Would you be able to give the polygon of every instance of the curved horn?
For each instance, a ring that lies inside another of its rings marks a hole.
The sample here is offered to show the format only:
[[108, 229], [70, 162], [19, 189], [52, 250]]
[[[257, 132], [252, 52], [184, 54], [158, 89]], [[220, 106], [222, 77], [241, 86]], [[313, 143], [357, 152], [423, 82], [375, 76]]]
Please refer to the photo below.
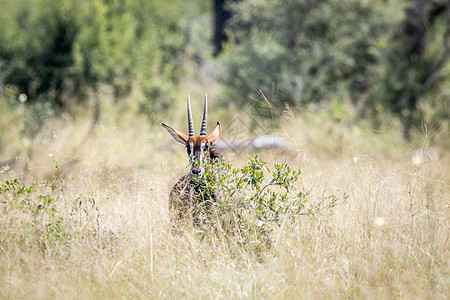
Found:
[[191, 137], [195, 136], [194, 126], [192, 118], [191, 110], [190, 99], [189, 95], [188, 94], [187, 105], [188, 121], [188, 125], [189, 137]]
[[202, 123], [201, 127], [200, 136], [206, 136], [207, 117], [207, 94], [205, 94], [204, 105], [204, 109]]

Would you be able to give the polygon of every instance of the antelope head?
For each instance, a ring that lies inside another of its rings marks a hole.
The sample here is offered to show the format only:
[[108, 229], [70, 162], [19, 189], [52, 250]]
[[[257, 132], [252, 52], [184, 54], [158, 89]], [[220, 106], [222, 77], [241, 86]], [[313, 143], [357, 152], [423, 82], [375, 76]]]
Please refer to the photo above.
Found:
[[209, 158], [211, 147], [219, 138], [221, 134], [221, 125], [218, 120], [217, 125], [213, 132], [208, 136], [206, 135], [207, 115], [207, 96], [205, 94], [203, 116], [201, 130], [199, 136], [195, 136], [194, 125], [193, 125], [190, 102], [190, 97], [188, 96], [187, 102], [188, 124], [189, 137], [183, 133], [163, 123], [160, 124], [163, 126], [176, 142], [183, 144], [187, 148], [187, 152], [190, 160], [191, 174], [197, 174], [201, 175], [203, 172], [202, 162], [204, 156]]

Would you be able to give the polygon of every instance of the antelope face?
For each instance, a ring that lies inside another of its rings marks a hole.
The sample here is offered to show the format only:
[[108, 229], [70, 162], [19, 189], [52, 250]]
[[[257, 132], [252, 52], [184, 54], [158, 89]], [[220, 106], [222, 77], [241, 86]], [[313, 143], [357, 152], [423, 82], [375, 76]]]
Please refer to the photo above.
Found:
[[175, 141], [185, 145], [186, 146], [188, 155], [190, 160], [191, 174], [197, 174], [201, 175], [203, 172], [202, 162], [205, 158], [209, 158], [209, 153], [212, 145], [219, 139], [221, 132], [221, 123], [217, 121], [217, 125], [213, 132], [208, 136], [206, 136], [207, 107], [207, 96], [205, 96], [203, 117], [200, 135], [195, 137], [194, 125], [192, 119], [190, 103], [190, 99], [188, 95], [187, 107], [188, 115], [188, 124], [189, 136], [187, 136], [183, 133], [163, 123], [160, 124], [165, 128]]

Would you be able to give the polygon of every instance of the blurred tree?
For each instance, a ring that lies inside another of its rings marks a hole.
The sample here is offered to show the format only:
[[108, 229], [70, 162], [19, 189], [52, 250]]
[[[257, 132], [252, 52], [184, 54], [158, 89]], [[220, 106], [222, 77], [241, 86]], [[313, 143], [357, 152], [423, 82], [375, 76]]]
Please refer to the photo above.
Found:
[[107, 84], [113, 87], [116, 100], [129, 94], [132, 88], [139, 90], [148, 99], [140, 101], [143, 107], [147, 107], [149, 112], [167, 106], [174, 98], [173, 92], [176, 88], [177, 81], [183, 73], [181, 55], [184, 50], [187, 32], [185, 24], [190, 15], [186, 14], [181, 1], [167, 3], [162, 0], [145, 1], [141, 0], [94, 0], [90, 1], [78, 0], [61, 2], [56, 0], [2, 0], [2, 9], [0, 13], [0, 22], [5, 25], [0, 30], [0, 84], [17, 86], [19, 92], [28, 95], [28, 103], [39, 102], [49, 102], [54, 108], [65, 109], [71, 100], [81, 102], [85, 97], [86, 93], [97, 88], [99, 84]]
[[[57, 106], [62, 106], [65, 100], [65, 96], [69, 88], [65, 79], [74, 75], [72, 67], [74, 63], [72, 50], [78, 27], [75, 17], [68, 12], [78, 9], [77, 4], [68, 3], [55, 5], [57, 1], [49, 2], [48, 6], [43, 3], [31, 1], [19, 1], [16, 6], [10, 1], [4, 1], [6, 6], [5, 10], [1, 15], [2, 24], [7, 24], [0, 33], [0, 64], [2, 76], [1, 80], [5, 83], [17, 86], [20, 92], [26, 94], [31, 102], [39, 99], [39, 95], [50, 94]], [[76, 83], [79, 77], [75, 76], [73, 82]]]
[[[329, 102], [336, 103], [348, 100], [362, 116], [372, 115], [377, 117], [389, 111], [400, 118], [405, 125], [404, 135], [408, 139], [410, 127], [421, 120], [420, 102], [431, 97], [442, 99], [446, 97], [437, 87], [450, 83], [449, 68], [450, 0], [391, 0], [381, 1], [337, 0], [314, 1], [302, 0], [243, 0], [235, 3], [230, 3], [232, 17], [227, 28], [229, 42], [220, 58], [222, 65], [218, 79], [226, 85], [225, 96], [242, 105], [256, 89], [272, 96], [272, 105], [284, 108], [284, 103], [294, 105]], [[253, 107], [263, 106], [265, 102], [254, 102]]]
[[430, 0], [414, 0], [407, 3], [403, 20], [396, 26], [389, 43], [380, 58], [380, 62], [386, 69], [383, 73], [382, 84], [378, 93], [379, 100], [402, 119], [404, 126], [404, 136], [409, 140], [411, 127], [419, 123], [423, 118], [422, 113], [418, 108], [419, 101], [431, 92], [431, 88], [449, 81], [448, 78], [443, 77], [441, 73], [450, 58], [450, 1]]
[[283, 1], [255, 0], [247, 0], [232, 4], [232, 17], [228, 30], [230, 41], [229, 47], [221, 58], [226, 71], [221, 80], [229, 87], [228, 94], [233, 99], [245, 99], [255, 87], [270, 95], [274, 87], [279, 93], [273, 104], [284, 105], [284, 101], [291, 105], [296, 105], [314, 102], [328, 101], [347, 93], [354, 102], [358, 101], [361, 94], [367, 91], [371, 79], [367, 72], [368, 66], [374, 62], [374, 58], [370, 51], [378, 24], [376, 11], [366, 2], [355, 0], [340, 1], [336, 0], [318, 1], [296, 0]]
[[231, 16], [230, 10], [227, 6], [227, 0], [214, 0], [214, 33], [213, 37], [214, 51], [213, 55], [216, 56], [221, 52], [223, 48], [223, 44], [227, 41], [227, 36], [225, 30], [227, 22]]

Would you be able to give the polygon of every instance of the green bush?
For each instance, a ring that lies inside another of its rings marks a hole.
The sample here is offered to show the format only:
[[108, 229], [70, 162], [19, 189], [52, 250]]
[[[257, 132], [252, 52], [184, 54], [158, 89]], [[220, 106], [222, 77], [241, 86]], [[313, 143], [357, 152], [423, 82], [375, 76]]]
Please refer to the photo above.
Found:
[[[73, 199], [66, 199], [58, 181], [55, 176], [52, 182], [48, 185], [41, 183], [34, 183], [28, 186], [15, 179], [2, 181], [0, 188], [0, 247], [9, 251], [37, 251], [45, 255], [70, 255], [71, 247], [74, 243], [89, 243], [95, 250], [111, 240], [100, 227], [101, 214], [94, 199], [80, 194]], [[9, 249], [12, 247], [21, 249]]]
[[193, 177], [205, 201], [195, 208], [203, 213], [204, 219], [203, 234], [213, 234], [220, 239], [233, 240], [250, 251], [260, 253], [265, 250], [271, 249], [272, 241], [272, 233], [275, 228], [279, 228], [285, 222], [296, 222], [300, 216], [307, 216], [312, 217], [330, 210], [336, 205], [344, 202], [348, 197], [345, 193], [341, 198], [331, 195], [318, 198], [313, 197], [309, 191], [298, 190], [301, 172], [300, 170], [292, 170], [288, 164], [275, 164], [273, 168], [269, 168], [267, 164], [259, 156], [251, 157], [243, 167], [235, 168], [221, 160], [211, 164], [206, 163], [206, 171], [204, 176], [197, 176]]

